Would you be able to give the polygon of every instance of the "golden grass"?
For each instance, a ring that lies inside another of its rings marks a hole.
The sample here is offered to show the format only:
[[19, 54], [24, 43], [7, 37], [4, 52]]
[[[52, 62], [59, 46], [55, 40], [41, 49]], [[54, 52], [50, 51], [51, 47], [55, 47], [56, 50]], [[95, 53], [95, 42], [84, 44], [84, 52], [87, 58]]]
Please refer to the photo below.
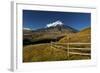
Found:
[[91, 48], [91, 44], [69, 44], [69, 48]]
[[78, 33], [70, 34], [66, 36], [59, 41], [61, 43], [90, 43], [91, 41], [91, 29], [89, 28], [85, 28], [87, 29], [84, 29]]
[[37, 44], [39, 45], [31, 45], [24, 47], [23, 52], [23, 62], [30, 62], [43, 61], [49, 61], [62, 60], [67, 59], [67, 52], [61, 49], [53, 48], [55, 47], [50, 47], [50, 44], [41, 44], [43, 45]]
[[84, 59], [88, 60], [86, 59], [91, 59], [91, 56], [86, 56], [80, 55], [70, 54], [69, 56], [69, 60], [86, 60]]

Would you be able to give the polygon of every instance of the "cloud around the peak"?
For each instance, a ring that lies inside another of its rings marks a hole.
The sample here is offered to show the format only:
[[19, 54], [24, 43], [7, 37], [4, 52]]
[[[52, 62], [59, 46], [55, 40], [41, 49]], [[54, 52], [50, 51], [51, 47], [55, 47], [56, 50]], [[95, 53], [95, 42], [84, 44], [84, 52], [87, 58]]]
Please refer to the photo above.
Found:
[[63, 25], [63, 23], [62, 22], [58, 20], [59, 21], [56, 21], [52, 23], [47, 24], [46, 27], [50, 27], [59, 25]]
[[25, 30], [32, 30], [29, 28], [22, 28]]

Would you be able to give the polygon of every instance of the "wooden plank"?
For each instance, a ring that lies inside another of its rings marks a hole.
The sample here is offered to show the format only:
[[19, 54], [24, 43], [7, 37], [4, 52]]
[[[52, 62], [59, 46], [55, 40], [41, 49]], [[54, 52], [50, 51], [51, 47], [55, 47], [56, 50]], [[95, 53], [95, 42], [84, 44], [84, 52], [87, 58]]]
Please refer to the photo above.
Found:
[[81, 55], [85, 55], [90, 56], [92, 54], [88, 53], [79, 53], [73, 52], [69, 52], [69, 54], [74, 54]]

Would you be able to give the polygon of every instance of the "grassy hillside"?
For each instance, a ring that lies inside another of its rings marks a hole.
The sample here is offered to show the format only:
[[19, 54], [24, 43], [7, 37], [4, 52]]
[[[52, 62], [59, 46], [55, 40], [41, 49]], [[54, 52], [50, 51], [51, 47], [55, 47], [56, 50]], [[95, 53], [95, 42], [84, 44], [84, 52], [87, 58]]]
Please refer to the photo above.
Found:
[[77, 33], [71, 34], [68, 35], [70, 36], [66, 36], [59, 41], [61, 43], [69, 43], [67, 42], [71, 43], [75, 42], [73, 43], [90, 43], [91, 41], [91, 28], [87, 28], [85, 29], [84, 29]]
[[25, 46], [23, 50], [23, 62], [30, 62], [43, 61], [54, 61], [57, 60], [55, 61], [63, 60], [67, 60], [67, 52], [61, 49], [59, 49], [49, 46], [52, 44], [36, 44], [38, 45], [33, 45]]

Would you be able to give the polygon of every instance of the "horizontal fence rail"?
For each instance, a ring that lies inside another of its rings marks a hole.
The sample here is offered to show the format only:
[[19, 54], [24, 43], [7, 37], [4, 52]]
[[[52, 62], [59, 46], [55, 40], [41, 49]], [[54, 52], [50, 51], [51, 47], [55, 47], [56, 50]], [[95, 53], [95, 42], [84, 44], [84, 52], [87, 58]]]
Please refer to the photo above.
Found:
[[91, 55], [88, 53], [78, 53], [74, 52], [70, 52], [68, 53], [73, 54], [84, 55]]
[[60, 43], [50, 42], [53, 44], [92, 44], [90, 43]]

